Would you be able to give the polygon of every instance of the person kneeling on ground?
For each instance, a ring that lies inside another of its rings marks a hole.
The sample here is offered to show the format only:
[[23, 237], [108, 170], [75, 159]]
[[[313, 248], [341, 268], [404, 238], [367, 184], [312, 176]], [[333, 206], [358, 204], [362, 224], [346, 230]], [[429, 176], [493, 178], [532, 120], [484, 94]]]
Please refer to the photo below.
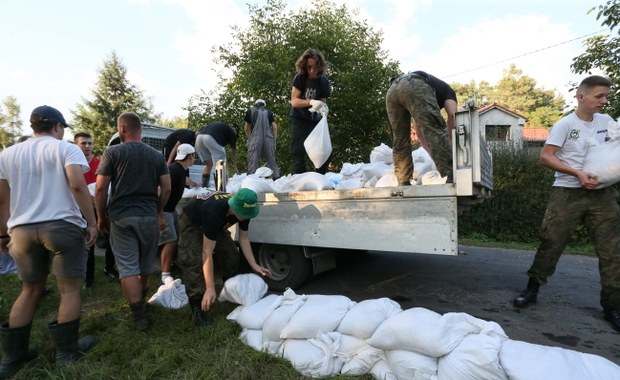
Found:
[[239, 272], [239, 252], [228, 230], [233, 224], [238, 224], [239, 230], [239, 245], [244, 256], [253, 270], [263, 276], [271, 276], [271, 272], [256, 262], [251, 247], [248, 233], [250, 220], [258, 215], [259, 209], [256, 192], [244, 188], [233, 194], [216, 192], [200, 195], [185, 206], [179, 218], [178, 264], [182, 268], [185, 285], [194, 322], [196, 327], [203, 327], [211, 324], [206, 313], [216, 300], [214, 273], [214, 254], [218, 259], [218, 263], [222, 271], [222, 277], [223, 281]]

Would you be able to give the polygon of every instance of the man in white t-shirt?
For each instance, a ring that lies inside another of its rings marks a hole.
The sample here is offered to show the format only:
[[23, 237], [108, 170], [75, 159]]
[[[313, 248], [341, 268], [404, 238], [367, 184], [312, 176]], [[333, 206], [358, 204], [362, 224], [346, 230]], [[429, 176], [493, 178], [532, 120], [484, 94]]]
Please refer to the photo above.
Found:
[[81, 311], [81, 299], [80, 290], [82, 278], [86, 270], [87, 248], [95, 243], [97, 232], [93, 203], [83, 175], [90, 167], [79, 147], [63, 140], [64, 128], [69, 126], [60, 112], [51, 106], [40, 106], [33, 110], [30, 119], [34, 137], [5, 149], [0, 155], [0, 251], [8, 251], [15, 261], [19, 278], [22, 283], [22, 291], [12, 306], [7, 323], [0, 326], [2, 357], [0, 365], [0, 378], [7, 378], [18, 371], [23, 364], [36, 356], [36, 352], [29, 349], [30, 332], [38, 302], [44, 290], [50, 270], [54, 274], [60, 294], [60, 302], [56, 320], [47, 326], [56, 347], [56, 365], [63, 367], [79, 359], [94, 343], [94, 338], [88, 336], [78, 340]]
[[540, 155], [540, 160], [543, 165], [555, 171], [555, 179], [549, 201], [540, 230], [541, 241], [532, 265], [528, 271], [529, 281], [527, 287], [513, 302], [516, 307], [524, 307], [536, 302], [539, 289], [555, 271], [556, 265], [572, 233], [579, 224], [583, 223], [595, 245], [599, 263], [602, 290], [600, 302], [604, 311], [604, 316], [616, 330], [620, 331], [620, 253], [620, 209], [617, 202], [618, 191], [612, 186], [597, 189], [599, 183], [595, 174], [583, 171], [588, 142], [593, 139], [602, 144], [607, 138], [608, 123], [613, 120], [610, 116], [599, 113], [607, 101], [612, 83], [609, 79], [599, 76], [591, 76], [584, 79], [578, 87], [576, 97], [578, 104], [575, 112], [559, 120], [553, 127]]

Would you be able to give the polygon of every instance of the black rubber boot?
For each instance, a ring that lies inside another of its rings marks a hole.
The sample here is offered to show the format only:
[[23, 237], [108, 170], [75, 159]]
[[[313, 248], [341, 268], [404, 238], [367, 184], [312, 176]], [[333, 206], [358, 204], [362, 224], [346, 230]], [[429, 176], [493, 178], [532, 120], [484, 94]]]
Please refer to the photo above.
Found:
[[150, 323], [148, 317], [147, 309], [147, 305], [144, 299], [143, 299], [138, 302], [129, 305], [133, 315], [135, 328], [139, 331], [145, 331], [150, 327]]
[[190, 306], [192, 315], [192, 319], [194, 322], [195, 327], [200, 328], [208, 326], [212, 323], [211, 322], [206, 312], [201, 309], [201, 303], [202, 297], [200, 296], [190, 297], [189, 302]]
[[528, 306], [537, 302], [537, 296], [540, 286], [541, 285], [532, 278], [530, 278], [527, 287], [519, 296], [515, 298], [513, 302], [514, 306], [520, 307], [524, 307]]
[[208, 188], [209, 184], [210, 176], [210, 174], [202, 174], [202, 187]]
[[7, 323], [0, 327], [0, 335], [2, 354], [2, 358], [0, 364], [0, 379], [7, 379], [19, 371], [24, 364], [37, 356], [37, 350], [29, 348], [29, 343], [31, 328], [32, 324], [16, 328], [9, 328]]
[[64, 367], [82, 358], [95, 344], [95, 338], [92, 336], [86, 336], [80, 339], [79, 334], [80, 318], [73, 321], [59, 324], [56, 320], [48, 325], [49, 333], [56, 347], [56, 365], [60, 367]]

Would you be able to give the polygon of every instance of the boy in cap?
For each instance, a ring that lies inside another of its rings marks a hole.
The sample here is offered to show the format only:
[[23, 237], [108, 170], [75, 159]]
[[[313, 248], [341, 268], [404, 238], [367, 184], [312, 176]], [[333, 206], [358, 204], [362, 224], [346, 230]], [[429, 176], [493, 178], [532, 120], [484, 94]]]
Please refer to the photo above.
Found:
[[87, 254], [86, 249], [94, 244], [97, 236], [97, 226], [92, 200], [83, 175], [90, 167], [79, 147], [63, 140], [65, 127], [71, 128], [57, 109], [49, 106], [40, 106], [33, 110], [30, 119], [34, 137], [5, 149], [0, 156], [0, 251], [9, 252], [15, 261], [19, 278], [22, 282], [22, 290], [11, 308], [7, 322], [0, 327], [2, 358], [0, 365], [0, 379], [8, 378], [18, 371], [24, 363], [36, 357], [36, 351], [29, 349], [31, 327], [40, 297], [43, 293], [50, 269], [54, 275], [61, 296], [56, 320], [48, 324], [48, 331], [56, 347], [56, 364], [62, 368], [81, 358], [94, 343], [94, 338], [89, 336], [79, 339], [81, 308], [80, 289], [82, 278], [86, 271]]
[[182, 197], [186, 182], [187, 170], [193, 163], [195, 155], [195, 150], [192, 145], [184, 143], [178, 146], [176, 151], [175, 162], [169, 166], [171, 185], [171, 193], [164, 208], [165, 228], [160, 231], [159, 240], [159, 246], [162, 247], [160, 260], [161, 270], [161, 282], [165, 284], [172, 279], [170, 272], [175, 251], [177, 250], [178, 231], [178, 216], [176, 210], [176, 206]]
[[222, 276], [224, 280], [237, 273], [239, 265], [239, 252], [228, 230], [233, 224], [238, 224], [239, 230], [239, 245], [244, 256], [254, 271], [264, 276], [270, 276], [272, 272], [256, 263], [250, 244], [248, 231], [250, 220], [258, 215], [259, 207], [256, 192], [243, 188], [234, 194], [213, 192], [199, 196], [188, 203], [179, 218], [178, 262], [184, 273], [184, 281], [194, 321], [195, 327], [203, 327], [210, 324], [206, 314], [216, 299], [213, 254], [217, 257], [222, 270]]

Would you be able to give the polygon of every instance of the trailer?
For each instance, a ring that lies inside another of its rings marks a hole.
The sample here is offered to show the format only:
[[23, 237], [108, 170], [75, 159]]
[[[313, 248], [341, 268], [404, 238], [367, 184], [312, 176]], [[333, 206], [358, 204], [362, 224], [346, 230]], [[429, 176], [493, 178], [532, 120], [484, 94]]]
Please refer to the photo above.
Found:
[[[456, 114], [456, 129], [453, 133], [454, 183], [435, 185], [404, 186], [385, 188], [367, 188], [348, 190], [309, 191], [286, 193], [258, 193], [261, 210], [258, 216], [252, 220], [249, 235], [258, 262], [273, 273], [266, 281], [271, 289], [281, 291], [289, 287], [294, 289], [302, 285], [314, 275], [335, 268], [335, 256], [339, 250], [368, 250], [449, 255], [458, 255], [458, 227], [457, 222], [459, 213], [489, 197], [493, 188], [492, 159], [480, 128], [478, 110], [470, 109]], [[233, 236], [237, 236], [237, 230], [233, 227]]]

